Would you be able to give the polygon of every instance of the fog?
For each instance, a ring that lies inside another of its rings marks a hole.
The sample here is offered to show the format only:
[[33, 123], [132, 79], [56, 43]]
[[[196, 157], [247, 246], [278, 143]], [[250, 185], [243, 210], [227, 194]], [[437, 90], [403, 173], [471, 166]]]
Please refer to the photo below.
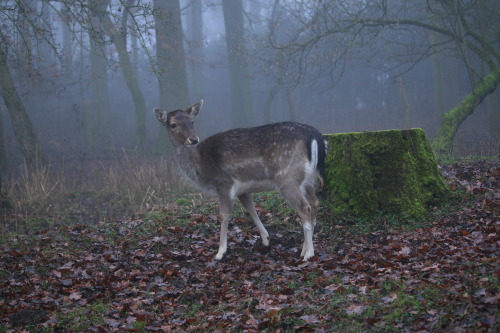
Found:
[[[473, 3], [460, 9], [466, 23], [462, 23], [437, 1], [390, 1], [346, 1], [342, 6], [336, 1], [221, 0], [113, 1], [92, 2], [82, 1], [2, 1], [0, 5], [2, 50], [2, 95], [0, 99], [2, 163], [9, 170], [19, 165], [32, 151], [22, 148], [29, 133], [26, 122], [17, 117], [23, 107], [32, 125], [36, 144], [47, 161], [56, 164], [64, 160], [112, 159], [125, 153], [148, 157], [167, 156], [166, 132], [154, 117], [153, 108], [158, 107], [167, 110], [184, 109], [203, 98], [205, 104], [195, 124], [201, 139], [214, 133], [234, 128], [290, 120], [307, 123], [327, 133], [423, 127], [431, 142], [439, 130], [443, 114], [462, 102], [485, 77], [499, 67], [500, 7], [493, 1]], [[487, 93], [458, 128], [453, 140], [453, 153], [457, 155], [494, 155], [500, 152], [500, 95], [495, 82], [492, 92]], [[431, 24], [454, 33], [446, 36], [436, 29], [430, 32], [415, 24], [404, 26], [403, 20]], [[6, 82], [7, 70], [22, 104], [16, 104], [9, 100], [13, 93]], [[357, 18], [358, 25], [349, 30], [344, 24]], [[126, 54], [119, 55], [120, 40], [126, 44]], [[371, 13], [378, 19], [359, 25]], [[129, 60], [130, 73], [123, 57]], [[484, 37], [482, 42], [473, 32]]]

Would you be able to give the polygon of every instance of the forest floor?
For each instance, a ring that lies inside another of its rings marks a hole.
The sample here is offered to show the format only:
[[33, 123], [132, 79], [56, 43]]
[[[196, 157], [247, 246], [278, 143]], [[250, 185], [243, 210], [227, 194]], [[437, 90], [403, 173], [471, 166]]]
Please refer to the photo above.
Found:
[[0, 238], [0, 332], [28, 331], [33, 332], [65, 331], [84, 332], [212, 331], [281, 332], [293, 331], [316, 332], [409, 332], [418, 331], [443, 332], [494, 332], [499, 330], [499, 255], [500, 160], [494, 159], [444, 165], [441, 170], [454, 194], [453, 203], [437, 210], [424, 221], [409, 225], [395, 219], [381, 217], [369, 223], [353, 220], [332, 219], [325, 208], [321, 210], [315, 238], [316, 256], [306, 264], [299, 259], [303, 236], [296, 216], [276, 194], [262, 194], [256, 197], [259, 212], [271, 236], [271, 247], [264, 248], [248, 216], [237, 205], [230, 229], [227, 255], [220, 263], [213, 260], [218, 247], [217, 203], [211, 202], [175, 209], [160, 209], [136, 218], [98, 224], [55, 226], [27, 234], [4, 233]]

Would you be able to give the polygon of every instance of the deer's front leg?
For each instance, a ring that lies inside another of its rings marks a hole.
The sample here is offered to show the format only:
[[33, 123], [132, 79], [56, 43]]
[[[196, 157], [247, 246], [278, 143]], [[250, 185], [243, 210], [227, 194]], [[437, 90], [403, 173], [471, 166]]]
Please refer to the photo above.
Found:
[[220, 236], [219, 249], [215, 257], [215, 260], [221, 260], [223, 257], [227, 250], [227, 238], [228, 226], [231, 215], [233, 204], [233, 200], [229, 197], [224, 197], [220, 196], [220, 204], [219, 202], [220, 207], [221, 225]]
[[240, 200], [244, 207], [250, 215], [254, 223], [258, 229], [261, 237], [262, 243], [265, 246], [269, 246], [269, 234], [260, 220], [256, 211], [252, 196], [252, 194], [247, 193], [238, 196], [239, 200]]

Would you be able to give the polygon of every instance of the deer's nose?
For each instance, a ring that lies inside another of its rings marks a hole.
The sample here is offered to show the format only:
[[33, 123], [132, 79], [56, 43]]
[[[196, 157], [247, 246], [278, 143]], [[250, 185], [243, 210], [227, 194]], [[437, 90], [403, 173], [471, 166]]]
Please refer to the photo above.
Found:
[[198, 143], [199, 143], [199, 138], [196, 136], [189, 136], [187, 140], [186, 144], [190, 145], [194, 145]]

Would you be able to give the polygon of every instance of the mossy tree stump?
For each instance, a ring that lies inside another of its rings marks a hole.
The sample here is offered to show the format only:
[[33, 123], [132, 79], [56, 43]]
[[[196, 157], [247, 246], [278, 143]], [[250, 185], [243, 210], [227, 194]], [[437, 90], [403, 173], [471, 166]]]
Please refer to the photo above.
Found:
[[326, 159], [325, 188], [328, 195], [332, 211], [338, 215], [345, 215], [364, 218], [370, 218], [382, 213], [399, 216], [407, 216], [411, 218], [421, 218], [432, 208], [444, 202], [448, 195], [449, 191], [437, 167], [432, 150], [422, 129], [411, 129], [409, 130], [389, 130], [370, 132], [345, 133], [325, 135], [328, 142], [329, 151]]

